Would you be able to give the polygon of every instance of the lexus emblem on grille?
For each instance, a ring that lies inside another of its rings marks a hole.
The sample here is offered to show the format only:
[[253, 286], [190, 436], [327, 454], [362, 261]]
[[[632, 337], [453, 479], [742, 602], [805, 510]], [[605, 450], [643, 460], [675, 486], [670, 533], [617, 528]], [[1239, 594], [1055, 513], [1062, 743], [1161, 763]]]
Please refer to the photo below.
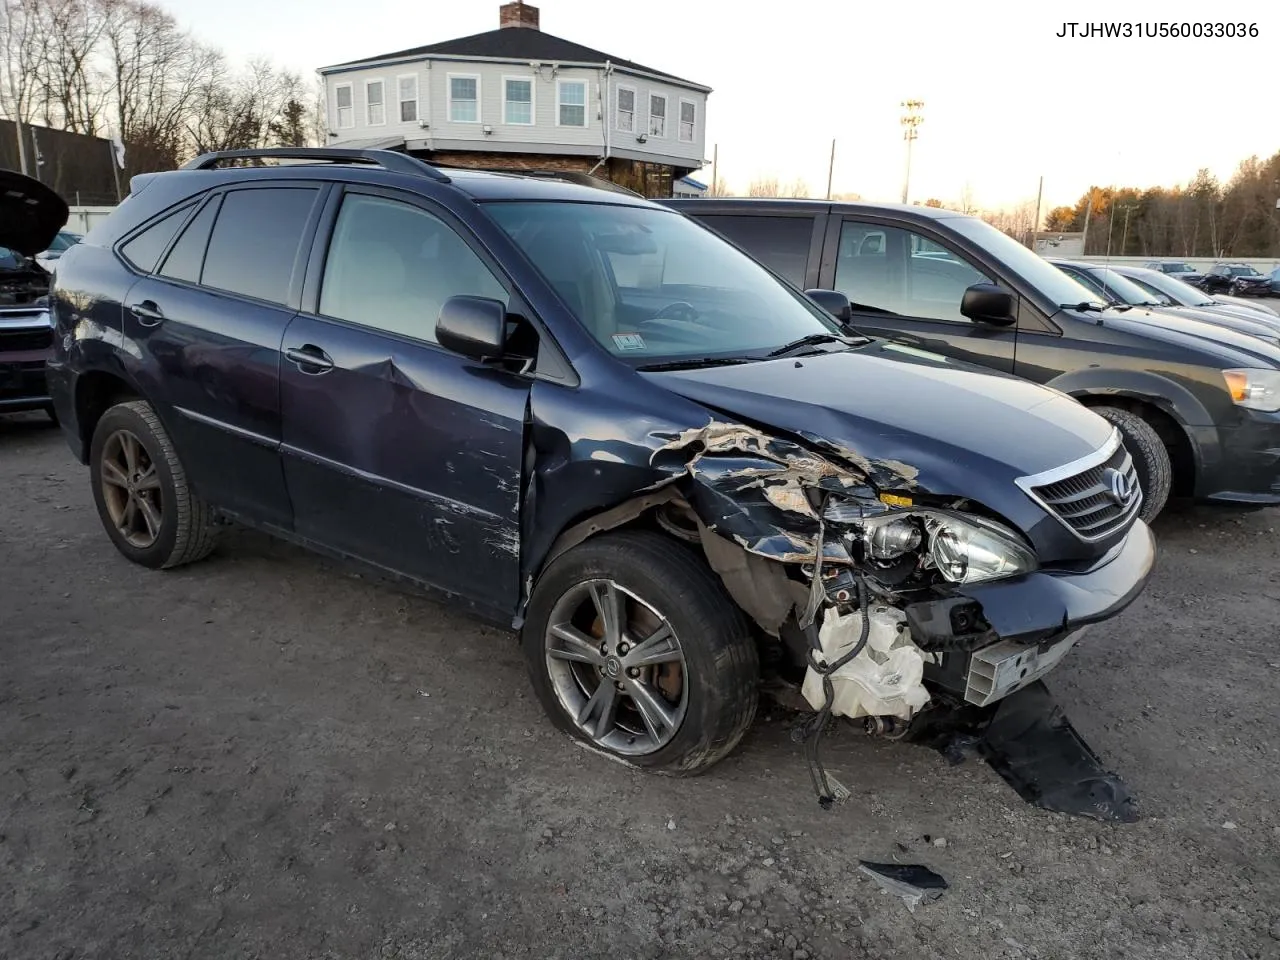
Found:
[[1108, 468], [1104, 473], [1104, 483], [1107, 488], [1107, 495], [1119, 506], [1125, 506], [1134, 493], [1130, 479], [1127, 475], [1113, 468]]

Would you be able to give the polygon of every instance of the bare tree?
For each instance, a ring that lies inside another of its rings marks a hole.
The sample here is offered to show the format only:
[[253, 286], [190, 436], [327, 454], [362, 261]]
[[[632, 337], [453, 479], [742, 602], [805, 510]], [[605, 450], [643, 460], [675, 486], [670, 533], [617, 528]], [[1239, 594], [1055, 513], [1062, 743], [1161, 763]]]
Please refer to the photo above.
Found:
[[714, 182], [709, 189], [709, 195], [715, 197], [727, 197], [732, 195], [729, 186], [723, 177], [717, 176]]
[[802, 178], [797, 178], [784, 188], [784, 189], [779, 195], [794, 198], [809, 198], [811, 195], [810, 189], [806, 181]]
[[979, 211], [971, 184], [967, 181], [961, 193], [961, 196], [956, 208], [960, 213], [970, 216], [978, 215]]
[[748, 188], [748, 197], [776, 197], [780, 196], [779, 180], [775, 177], [769, 177], [765, 178], [759, 178], [751, 181]]
[[0, 55], [4, 62], [0, 66], [0, 107], [6, 116], [15, 122], [20, 169], [25, 173], [30, 173], [23, 125], [34, 120], [38, 88], [37, 71], [44, 54], [46, 39], [41, 27], [37, 0], [0, 0]]
[[45, 37], [34, 77], [46, 125], [88, 135], [97, 134], [107, 100], [105, 83], [99, 67], [100, 42], [107, 20], [106, 8], [93, 0], [43, 0], [37, 5], [40, 28]]

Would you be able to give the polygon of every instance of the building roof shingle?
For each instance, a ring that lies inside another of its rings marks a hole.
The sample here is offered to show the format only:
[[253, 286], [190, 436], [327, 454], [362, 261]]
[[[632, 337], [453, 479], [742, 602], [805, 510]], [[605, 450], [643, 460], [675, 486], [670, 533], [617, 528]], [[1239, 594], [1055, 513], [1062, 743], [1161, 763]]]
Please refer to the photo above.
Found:
[[616, 67], [650, 74], [704, 90], [703, 85], [546, 33], [538, 29], [524, 28], [500, 28], [470, 36], [363, 58], [322, 68], [323, 72], [379, 61], [433, 55], [558, 62], [610, 63]]

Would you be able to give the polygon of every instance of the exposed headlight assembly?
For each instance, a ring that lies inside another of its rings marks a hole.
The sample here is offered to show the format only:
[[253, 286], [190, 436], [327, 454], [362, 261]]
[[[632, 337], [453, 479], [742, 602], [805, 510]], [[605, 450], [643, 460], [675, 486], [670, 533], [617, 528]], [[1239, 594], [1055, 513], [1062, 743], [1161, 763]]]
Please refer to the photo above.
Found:
[[1250, 409], [1266, 412], [1280, 411], [1280, 370], [1270, 369], [1240, 368], [1223, 370], [1223, 374], [1232, 399], [1237, 405]]
[[1039, 568], [1034, 554], [1017, 533], [1003, 525], [975, 515], [927, 509], [903, 509], [862, 511], [849, 502], [833, 498], [824, 512], [825, 519], [837, 525], [855, 527], [849, 537], [861, 543], [865, 557], [887, 563], [915, 553], [947, 581], [954, 583], [976, 583], [1023, 575]]

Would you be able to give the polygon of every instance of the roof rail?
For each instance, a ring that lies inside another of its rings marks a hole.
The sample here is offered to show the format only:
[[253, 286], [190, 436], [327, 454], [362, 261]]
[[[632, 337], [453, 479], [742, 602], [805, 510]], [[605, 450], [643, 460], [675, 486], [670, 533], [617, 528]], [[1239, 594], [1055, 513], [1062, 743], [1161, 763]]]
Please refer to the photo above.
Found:
[[546, 179], [553, 179], [645, 199], [642, 194], [611, 181], [578, 171], [567, 171], [544, 169], [522, 169], [491, 166], [477, 167], [465, 167], [461, 165], [439, 164], [444, 169], [466, 169], [482, 172]]
[[374, 165], [390, 172], [427, 177], [442, 183], [451, 182], [449, 177], [435, 167], [407, 154], [383, 149], [281, 147], [217, 151], [201, 155], [183, 166], [182, 170], [206, 170], [215, 168], [224, 161], [266, 159], [318, 161]]

